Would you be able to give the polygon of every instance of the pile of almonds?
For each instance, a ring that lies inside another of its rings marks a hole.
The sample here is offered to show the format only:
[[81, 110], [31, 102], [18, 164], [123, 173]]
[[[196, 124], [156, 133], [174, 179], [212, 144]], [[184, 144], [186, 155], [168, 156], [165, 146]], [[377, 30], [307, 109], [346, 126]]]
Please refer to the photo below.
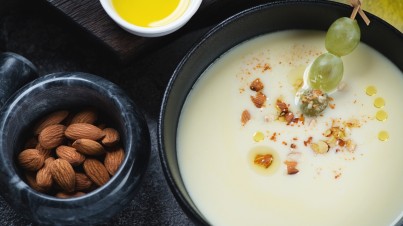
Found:
[[124, 158], [125, 153], [120, 143], [120, 135], [116, 129], [108, 127], [98, 120], [98, 112], [93, 109], [84, 109], [75, 113], [64, 110], [57, 111], [50, 114], [41, 119], [34, 127], [32, 131], [32, 136], [27, 142], [23, 151], [18, 154], [18, 166], [22, 168], [27, 184], [37, 191], [61, 198], [77, 197], [90, 192], [108, 182], [111, 177], [117, 172]]

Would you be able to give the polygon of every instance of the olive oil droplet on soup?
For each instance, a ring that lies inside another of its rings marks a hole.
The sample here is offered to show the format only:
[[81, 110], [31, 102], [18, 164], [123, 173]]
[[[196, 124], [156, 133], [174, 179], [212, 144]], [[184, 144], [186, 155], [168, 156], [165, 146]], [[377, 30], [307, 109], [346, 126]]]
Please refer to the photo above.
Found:
[[[273, 175], [278, 169], [280, 165], [280, 159], [278, 154], [274, 149], [264, 146], [257, 146], [259, 147], [252, 148], [249, 153], [249, 160], [248, 160], [252, 169], [257, 173], [261, 175]], [[267, 165], [265, 165], [267, 159], [270, 158], [271, 163]]]

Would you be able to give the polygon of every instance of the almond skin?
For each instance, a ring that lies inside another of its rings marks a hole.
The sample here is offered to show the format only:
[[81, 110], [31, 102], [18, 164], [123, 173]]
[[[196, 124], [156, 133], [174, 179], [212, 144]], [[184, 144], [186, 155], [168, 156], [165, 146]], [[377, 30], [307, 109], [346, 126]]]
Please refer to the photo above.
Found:
[[125, 155], [124, 150], [121, 148], [117, 148], [117, 149], [110, 151], [107, 152], [105, 157], [104, 164], [110, 175], [115, 175], [115, 174], [119, 168], [124, 159]]
[[53, 161], [50, 166], [50, 169], [53, 180], [65, 191], [69, 193], [73, 192], [75, 188], [75, 173], [73, 168], [70, 163], [66, 160], [60, 158]]
[[95, 159], [87, 158], [84, 163], [83, 166], [84, 170], [87, 175], [96, 185], [101, 186], [108, 182], [110, 178], [109, 174], [107, 170], [103, 164], [99, 161]]
[[34, 128], [34, 134], [37, 135], [45, 128], [51, 125], [60, 124], [69, 114], [69, 112], [64, 110], [60, 110], [62, 111], [57, 111], [47, 116], [40, 120], [36, 126]]
[[62, 192], [58, 192], [55, 196], [58, 198], [63, 198], [63, 199], [67, 198], [71, 198], [78, 197], [85, 195], [87, 193], [81, 192], [68, 193]]
[[21, 167], [27, 170], [32, 171], [36, 171], [40, 169], [43, 165], [45, 160], [44, 156], [40, 154], [40, 152], [36, 149], [25, 149], [25, 150], [21, 152], [18, 156], [18, 162]]
[[75, 115], [74, 116], [71, 121], [70, 124], [79, 123], [85, 123], [92, 124], [98, 119], [98, 115], [96, 111], [93, 109], [86, 109], [79, 112]]
[[256, 79], [251, 83], [250, 88], [253, 91], [259, 92], [260, 91], [264, 88], [264, 86], [260, 79], [258, 78]]
[[77, 139], [72, 145], [73, 148], [77, 149], [77, 151], [83, 154], [88, 155], [94, 156], [95, 155], [101, 155], [105, 153], [105, 149], [104, 148], [101, 144], [96, 141], [88, 139]]
[[82, 164], [85, 160], [85, 156], [77, 151], [74, 147], [64, 146], [66, 145], [62, 145], [56, 148], [56, 154], [59, 158], [67, 160], [72, 166], [78, 166]]
[[36, 149], [38, 150], [40, 154], [44, 156], [44, 159], [46, 159], [50, 157], [52, 153], [52, 149], [47, 149], [43, 147], [38, 143], [35, 148]]
[[257, 92], [255, 96], [251, 96], [251, 99], [254, 105], [258, 108], [262, 108], [265, 104], [266, 100], [266, 96], [261, 92]]
[[244, 110], [241, 115], [241, 122], [242, 126], [246, 125], [248, 121], [249, 122], [251, 118], [250, 112], [248, 110]]
[[24, 174], [25, 180], [26, 183], [33, 189], [38, 192], [44, 193], [46, 192], [42, 187], [38, 186], [37, 182], [36, 181], [36, 174], [32, 172], [28, 172]]
[[36, 177], [36, 181], [37, 185], [47, 191], [52, 187], [53, 183], [52, 174], [51, 176], [50, 167], [51, 163], [55, 160], [53, 157], [46, 158], [44, 166], [37, 172]]
[[76, 173], [75, 175], [76, 185], [75, 190], [78, 191], [82, 191], [87, 190], [91, 188], [93, 184], [92, 180], [85, 174], [83, 173]]
[[108, 147], [112, 147], [116, 145], [120, 140], [120, 136], [118, 131], [112, 128], [105, 128], [103, 131], [105, 135], [101, 142], [102, 144]]
[[297, 174], [299, 171], [296, 167], [298, 163], [295, 161], [286, 161], [284, 162], [287, 166], [287, 174], [290, 175]]
[[105, 135], [103, 131], [99, 128], [91, 124], [85, 123], [77, 123], [69, 125], [65, 131], [65, 136], [71, 140], [75, 140], [83, 138], [93, 140], [98, 140], [102, 139]]
[[38, 137], [38, 140], [41, 146], [46, 149], [51, 149], [61, 145], [64, 140], [64, 133], [66, 129], [67, 128], [63, 125], [59, 124], [54, 124], [56, 125], [51, 125], [47, 127], [42, 130]]

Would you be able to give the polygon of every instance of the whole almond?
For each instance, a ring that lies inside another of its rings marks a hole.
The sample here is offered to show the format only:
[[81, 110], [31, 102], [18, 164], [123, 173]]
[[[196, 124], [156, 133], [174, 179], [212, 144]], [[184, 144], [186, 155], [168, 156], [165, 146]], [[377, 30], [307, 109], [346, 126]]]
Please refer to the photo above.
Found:
[[124, 159], [125, 154], [123, 149], [121, 148], [117, 148], [117, 149], [110, 151], [107, 152], [105, 157], [104, 164], [110, 175], [115, 175], [115, 174], [119, 168]]
[[76, 191], [80, 191], [87, 190], [91, 188], [93, 184], [92, 180], [85, 174], [83, 173], [76, 173], [75, 176], [76, 184], [75, 189]]
[[88, 139], [77, 139], [72, 145], [72, 147], [77, 149], [77, 151], [83, 154], [88, 155], [92, 155], [90, 156], [97, 155], [101, 155], [105, 153], [105, 149], [104, 148], [101, 144], [96, 141]]
[[50, 167], [51, 163], [55, 160], [53, 157], [46, 158], [44, 166], [37, 172], [36, 177], [36, 181], [37, 185], [47, 191], [48, 190], [52, 187], [53, 183], [52, 174], [51, 176]]
[[32, 171], [36, 171], [40, 169], [43, 166], [45, 159], [43, 155], [41, 155], [37, 149], [24, 149], [18, 156], [18, 162], [21, 167], [27, 170]]
[[59, 124], [68, 116], [69, 112], [64, 110], [60, 110], [62, 111], [57, 111], [41, 119], [38, 123], [34, 128], [34, 134], [37, 135], [45, 128], [51, 125]]
[[119, 142], [120, 138], [119, 132], [116, 130], [112, 128], [104, 128], [103, 131], [105, 135], [101, 142], [102, 144], [108, 147], [111, 147], [115, 145]]
[[60, 158], [53, 161], [50, 166], [50, 169], [53, 180], [65, 191], [70, 193], [74, 191], [75, 187], [75, 173], [73, 168], [70, 163], [66, 160]]
[[102, 139], [105, 135], [103, 131], [99, 128], [91, 124], [85, 123], [76, 123], [68, 126], [65, 132], [65, 136], [71, 140], [75, 140], [83, 138], [93, 140], [98, 140]]
[[87, 158], [84, 163], [83, 166], [84, 170], [87, 175], [96, 185], [101, 186], [108, 182], [110, 178], [109, 174], [107, 170], [103, 164], [99, 161], [95, 159]]
[[66, 129], [67, 128], [63, 125], [59, 124], [54, 124], [56, 125], [51, 125], [47, 127], [42, 130], [38, 137], [38, 140], [41, 146], [47, 149], [51, 149], [56, 147], [60, 145], [64, 140], [64, 133]]
[[72, 166], [76, 166], [80, 165], [84, 162], [85, 158], [85, 156], [77, 151], [76, 148], [63, 145], [62, 145], [56, 148], [56, 154], [59, 158], [67, 160]]
[[44, 167], [50, 167], [51, 163], [56, 159], [52, 157], [47, 157], [49, 158], [46, 158], [44, 163]]
[[36, 181], [36, 173], [31, 172], [27, 172], [24, 174], [25, 180], [25, 181], [30, 187], [36, 191], [43, 193], [46, 192], [42, 187], [38, 186], [37, 182]]
[[79, 197], [84, 195], [87, 193], [81, 192], [68, 193], [64, 192], [58, 192], [55, 196], [58, 198], [70, 198]]
[[98, 119], [98, 115], [96, 111], [93, 109], [86, 109], [79, 112], [75, 115], [74, 116], [71, 121], [70, 124], [79, 123], [85, 123], [92, 124]]
[[38, 143], [35, 148], [36, 149], [38, 150], [40, 154], [44, 156], [44, 159], [46, 159], [50, 157], [52, 153], [52, 149], [47, 149], [43, 147]]

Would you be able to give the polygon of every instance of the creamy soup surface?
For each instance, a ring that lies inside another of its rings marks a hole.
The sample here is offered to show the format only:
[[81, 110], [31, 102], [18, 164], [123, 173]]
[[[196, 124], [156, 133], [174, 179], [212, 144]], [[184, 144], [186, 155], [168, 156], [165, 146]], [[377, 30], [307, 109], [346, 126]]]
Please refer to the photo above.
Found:
[[[310, 31], [284, 31], [261, 36], [241, 44], [227, 52], [209, 67], [197, 82], [188, 97], [181, 113], [177, 137], [178, 160], [182, 177], [189, 193], [198, 209], [212, 225], [279, 225], [286, 226], [300, 225], [371, 226], [392, 225], [402, 216], [403, 204], [403, 150], [402, 146], [403, 110], [401, 99], [403, 95], [403, 73], [383, 56], [362, 42], [351, 54], [342, 58], [344, 65], [344, 76], [338, 90], [330, 94], [331, 100], [323, 113], [316, 118], [302, 117], [295, 100], [296, 92], [300, 88], [305, 68], [318, 56], [326, 51], [324, 47], [325, 33]], [[252, 100], [258, 94], [249, 87], [258, 77], [264, 86], [260, 92], [265, 95], [263, 107], [258, 108]], [[258, 153], [271, 153], [273, 162], [267, 169], [254, 162]], [[289, 122], [279, 114], [278, 101], [286, 104], [297, 120]], [[320, 153], [313, 151], [313, 145], [323, 141], [329, 146], [328, 152]], [[295, 170], [290, 173], [287, 169], [288, 162], [293, 162]], [[244, 111], [248, 112], [251, 117], [242, 117]], [[334, 134], [341, 131], [342, 135], [338, 137]]]

